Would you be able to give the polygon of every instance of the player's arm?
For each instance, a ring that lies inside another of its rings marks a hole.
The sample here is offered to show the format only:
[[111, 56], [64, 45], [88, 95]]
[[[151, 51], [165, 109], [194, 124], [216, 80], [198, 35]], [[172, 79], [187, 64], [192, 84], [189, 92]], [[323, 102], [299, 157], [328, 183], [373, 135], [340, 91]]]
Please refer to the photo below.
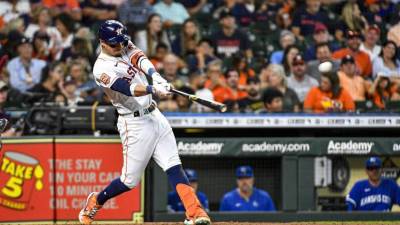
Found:
[[127, 48], [131, 48], [131, 52], [130, 59], [131, 62], [135, 67], [153, 78], [153, 82], [158, 83], [167, 83], [167, 81], [163, 78], [161, 76], [156, 70], [154, 66], [144, 53], [139, 49], [135, 47], [131, 42], [129, 47]]
[[110, 88], [111, 89], [115, 91], [119, 92], [127, 96], [133, 96], [138, 97], [150, 94], [155, 94], [161, 96], [168, 95], [169, 93], [169, 86], [168, 84], [164, 85], [155, 84], [154, 86], [152, 85], [146, 85], [132, 83], [131, 85], [128, 81], [121, 78], [117, 78], [113, 83]]

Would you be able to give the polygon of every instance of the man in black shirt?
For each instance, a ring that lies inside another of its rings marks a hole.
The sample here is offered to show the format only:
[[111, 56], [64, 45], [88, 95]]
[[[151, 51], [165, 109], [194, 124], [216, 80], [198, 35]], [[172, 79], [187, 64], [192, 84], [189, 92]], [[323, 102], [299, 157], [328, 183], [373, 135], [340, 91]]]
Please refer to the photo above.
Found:
[[241, 112], [259, 112], [264, 109], [264, 104], [261, 93], [261, 89], [260, 82], [259, 78], [255, 76], [256, 77], [249, 77], [247, 80], [248, 96], [244, 99], [239, 101], [239, 107]]
[[211, 40], [213, 40], [213, 44], [215, 48], [217, 55], [221, 58], [230, 57], [239, 52], [240, 51], [245, 52], [246, 59], [251, 59], [253, 54], [250, 48], [250, 44], [249, 40], [246, 35], [237, 28], [236, 22], [234, 17], [230, 11], [221, 11], [220, 18], [221, 28], [216, 31], [212, 36]]

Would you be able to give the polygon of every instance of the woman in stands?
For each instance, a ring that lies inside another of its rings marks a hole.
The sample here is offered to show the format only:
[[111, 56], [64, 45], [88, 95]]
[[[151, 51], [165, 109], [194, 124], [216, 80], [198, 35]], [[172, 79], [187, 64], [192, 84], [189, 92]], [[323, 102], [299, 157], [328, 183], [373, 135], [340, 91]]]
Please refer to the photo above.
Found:
[[335, 72], [330, 72], [326, 73], [321, 73], [321, 81], [319, 87], [314, 87], [310, 90], [305, 99], [304, 104], [304, 111], [307, 112], [321, 113], [334, 112], [350, 112], [355, 110], [355, 104], [349, 93], [344, 89], [340, 85], [339, 78]]
[[60, 62], [54, 62], [43, 68], [41, 78], [41, 82], [37, 84], [27, 91], [35, 97], [33, 97], [35, 101], [53, 102], [57, 94], [60, 93], [60, 90], [63, 84], [64, 75], [65, 71], [64, 64]]
[[156, 51], [156, 47], [159, 43], [163, 43], [167, 45], [170, 50], [170, 43], [167, 34], [163, 29], [160, 15], [156, 14], [151, 14], [148, 19], [146, 30], [140, 31], [136, 34], [135, 42], [134, 42], [137, 47], [143, 51], [146, 55], [150, 57], [154, 56]]
[[400, 63], [397, 59], [397, 47], [395, 42], [391, 41], [386, 41], [383, 45], [380, 55], [373, 62], [373, 77], [376, 78], [378, 74], [383, 74], [388, 77], [393, 78], [393, 79], [400, 78]]
[[201, 34], [199, 28], [197, 24], [193, 19], [190, 18], [185, 20], [182, 26], [181, 32], [177, 35], [171, 45], [173, 53], [179, 56], [184, 57], [190, 54], [195, 54], [196, 49], [197, 45], [201, 38]]

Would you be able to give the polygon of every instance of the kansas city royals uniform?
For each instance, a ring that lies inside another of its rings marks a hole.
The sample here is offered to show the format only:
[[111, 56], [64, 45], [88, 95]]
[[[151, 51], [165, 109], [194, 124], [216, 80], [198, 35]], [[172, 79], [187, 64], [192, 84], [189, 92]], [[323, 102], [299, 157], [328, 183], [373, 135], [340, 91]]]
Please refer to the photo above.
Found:
[[366, 211], [390, 211], [393, 204], [400, 204], [399, 193], [399, 189], [396, 183], [391, 179], [382, 179], [380, 183], [377, 187], [372, 186], [368, 180], [363, 180], [356, 182], [350, 192], [346, 197], [346, 202], [349, 211], [355, 210]]
[[274, 211], [276, 210], [273, 202], [271, 198], [268, 193], [262, 190], [253, 187], [253, 192], [249, 199], [247, 200], [240, 196], [238, 189], [235, 189], [225, 194], [221, 202], [220, 207], [220, 211]]
[[156, 107], [153, 112], [149, 112], [148, 108], [153, 104], [152, 97], [150, 94], [139, 97], [127, 96], [110, 88], [117, 78], [122, 78], [130, 82], [130, 84], [136, 84], [149, 85], [144, 73], [142, 72], [131, 63], [131, 58], [138, 54], [142, 54], [142, 51], [129, 41], [128, 45], [124, 48], [120, 57], [114, 57], [101, 53], [98, 57], [93, 68], [93, 72], [97, 84], [103, 87], [104, 91], [111, 100], [112, 104], [116, 107], [119, 114], [120, 114], [117, 125], [123, 147], [123, 166], [121, 176], [121, 181], [130, 188], [132, 188], [137, 185], [146, 166], [152, 156], [158, 164], [164, 171], [173, 166], [181, 164], [179, 157], [175, 139], [171, 127], [166, 119]]
[[[168, 193], [168, 210], [174, 212], [178, 212], [185, 211], [185, 209], [179, 196], [177, 192], [175, 191], [173, 192]], [[201, 204], [205, 210], [209, 211], [209, 204], [207, 196], [202, 192], [198, 191], [197, 190], [196, 194]]]

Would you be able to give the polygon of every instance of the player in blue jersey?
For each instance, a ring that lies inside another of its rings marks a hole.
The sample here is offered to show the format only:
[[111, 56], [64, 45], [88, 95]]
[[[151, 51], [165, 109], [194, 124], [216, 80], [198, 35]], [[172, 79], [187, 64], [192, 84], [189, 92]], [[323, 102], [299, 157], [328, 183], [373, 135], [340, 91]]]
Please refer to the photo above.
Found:
[[377, 157], [371, 157], [367, 159], [365, 164], [366, 168], [366, 172], [368, 176], [368, 179], [358, 181], [354, 185], [350, 192], [346, 198], [346, 203], [349, 211], [357, 210], [362, 211], [390, 211], [393, 204], [399, 204], [399, 188], [394, 180], [390, 179], [381, 178], [381, 173], [382, 161]]
[[[185, 169], [185, 174], [186, 174], [189, 181], [190, 185], [194, 190], [201, 204], [206, 211], [209, 211], [209, 205], [207, 196], [202, 192], [198, 191], [198, 176], [196, 171], [192, 169]], [[181, 212], [185, 211], [185, 209], [183, 205], [177, 192], [173, 191], [168, 194], [168, 211], [173, 212]]]
[[236, 169], [237, 185], [238, 187], [224, 195], [221, 201], [220, 207], [220, 211], [276, 211], [275, 206], [269, 194], [265, 191], [258, 189], [254, 187], [254, 175], [252, 167], [248, 166], [241, 166]]

